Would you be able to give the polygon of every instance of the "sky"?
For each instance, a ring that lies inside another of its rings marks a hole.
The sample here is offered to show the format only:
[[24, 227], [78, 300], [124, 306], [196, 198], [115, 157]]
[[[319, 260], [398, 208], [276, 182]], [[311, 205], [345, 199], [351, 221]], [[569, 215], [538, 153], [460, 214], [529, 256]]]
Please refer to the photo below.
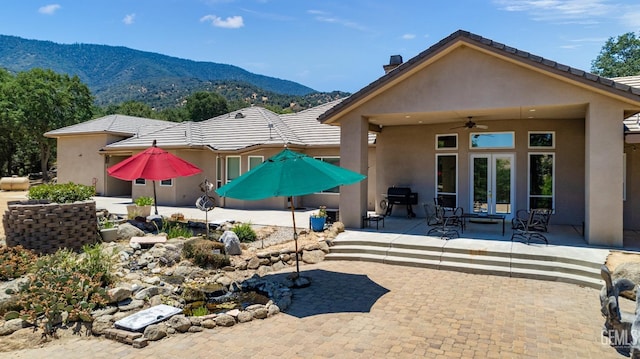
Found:
[[26, 0], [3, 0], [0, 6], [0, 34], [66, 44], [83, 43], [122, 46], [186, 59], [235, 65], [253, 73], [294, 81], [319, 91], [338, 91], [355, 92], [384, 75], [382, 66], [388, 63], [391, 55], [400, 55], [406, 61], [458, 30], [465, 30], [518, 49], [587, 71], [607, 40], [629, 32], [640, 32], [640, 1], [636, 0], [368, 0], [54, 0], [48, 1]]

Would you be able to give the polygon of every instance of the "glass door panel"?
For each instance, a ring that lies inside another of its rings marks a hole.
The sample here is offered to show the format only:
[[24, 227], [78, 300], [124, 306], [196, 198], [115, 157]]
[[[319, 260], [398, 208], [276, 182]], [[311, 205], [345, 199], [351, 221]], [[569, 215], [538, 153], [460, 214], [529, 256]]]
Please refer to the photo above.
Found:
[[499, 214], [511, 215], [513, 209], [514, 194], [513, 187], [514, 179], [515, 175], [513, 169], [513, 154], [476, 154], [471, 156], [471, 173], [472, 177], [471, 200], [471, 212], [476, 213]]
[[489, 197], [488, 179], [489, 179], [488, 157], [476, 157], [474, 156], [472, 160], [473, 172], [472, 170], [473, 178], [472, 198], [473, 202], [472, 211], [475, 213], [487, 213], [488, 209]]

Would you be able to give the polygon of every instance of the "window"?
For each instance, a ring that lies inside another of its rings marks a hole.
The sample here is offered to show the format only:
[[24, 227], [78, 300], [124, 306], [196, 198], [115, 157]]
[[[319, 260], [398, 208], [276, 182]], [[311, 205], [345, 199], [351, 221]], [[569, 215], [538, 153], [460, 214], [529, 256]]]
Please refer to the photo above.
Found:
[[160, 186], [169, 186], [169, 187], [173, 185], [173, 179], [164, 179], [166, 180], [161, 180], [160, 182]]
[[222, 175], [223, 162], [223, 158], [218, 156], [217, 158], [216, 156], [216, 188], [220, 188], [223, 184]]
[[445, 206], [450, 207], [457, 207], [457, 154], [438, 154], [436, 157], [436, 198], [441, 199]]
[[251, 170], [259, 165], [264, 162], [264, 157], [262, 156], [249, 156], [248, 159], [248, 170]]
[[495, 133], [470, 133], [470, 148], [477, 149], [486, 149], [513, 148], [515, 147], [514, 136], [514, 132], [499, 132]]
[[[314, 157], [314, 158], [324, 162], [330, 163], [330, 164], [338, 166], [340, 165], [340, 161], [339, 157]], [[319, 193], [339, 193], [339, 185], [338, 187], [334, 187], [327, 190], [322, 191]]]
[[226, 178], [227, 182], [228, 183], [237, 178], [240, 176], [240, 156], [227, 156]]
[[547, 148], [551, 149], [555, 148], [555, 136], [554, 132], [532, 132], [534, 131], [528, 133], [529, 138], [528, 139], [528, 144], [529, 148]]
[[146, 180], [142, 178], [139, 178], [134, 181], [134, 185], [146, 185]]
[[555, 209], [554, 190], [554, 154], [550, 153], [529, 153], [529, 162], [529, 208], [542, 208]]
[[457, 149], [457, 134], [444, 134], [442, 135], [436, 135], [436, 149], [453, 149], [451, 150]]

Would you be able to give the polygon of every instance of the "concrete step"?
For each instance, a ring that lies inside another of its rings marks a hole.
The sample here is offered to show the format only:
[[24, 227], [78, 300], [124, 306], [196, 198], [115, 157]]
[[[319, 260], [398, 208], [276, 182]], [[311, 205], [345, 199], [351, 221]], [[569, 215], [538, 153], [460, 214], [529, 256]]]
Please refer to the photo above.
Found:
[[399, 265], [457, 271], [480, 274], [496, 275], [566, 282], [596, 288], [601, 288], [603, 284], [600, 274], [601, 263], [580, 259], [544, 254], [509, 252], [487, 249], [480, 250], [425, 243], [391, 243], [385, 241], [346, 240], [334, 242], [331, 252], [326, 256], [327, 260], [357, 260]]

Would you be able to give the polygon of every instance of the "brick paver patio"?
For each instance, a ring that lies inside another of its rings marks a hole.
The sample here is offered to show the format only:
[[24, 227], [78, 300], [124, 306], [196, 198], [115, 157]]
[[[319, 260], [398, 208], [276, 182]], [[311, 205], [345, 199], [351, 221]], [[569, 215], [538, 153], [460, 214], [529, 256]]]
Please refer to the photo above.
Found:
[[[598, 290], [561, 283], [394, 266], [373, 263], [326, 261], [316, 265], [301, 266], [301, 272], [311, 271], [313, 283], [309, 288], [297, 290], [289, 314], [279, 314], [271, 318], [240, 324], [230, 328], [217, 328], [200, 333], [175, 335], [140, 349], [104, 339], [80, 340], [38, 349], [0, 354], [0, 358], [46, 358], [50, 359], [95, 358], [347, 358], [413, 358], [422, 357], [445, 358], [623, 358], [613, 348], [601, 343], [600, 330], [603, 320], [599, 311]], [[362, 280], [343, 281], [331, 271], [367, 275], [373, 282]], [[353, 312], [367, 307], [373, 303], [369, 312]]]

